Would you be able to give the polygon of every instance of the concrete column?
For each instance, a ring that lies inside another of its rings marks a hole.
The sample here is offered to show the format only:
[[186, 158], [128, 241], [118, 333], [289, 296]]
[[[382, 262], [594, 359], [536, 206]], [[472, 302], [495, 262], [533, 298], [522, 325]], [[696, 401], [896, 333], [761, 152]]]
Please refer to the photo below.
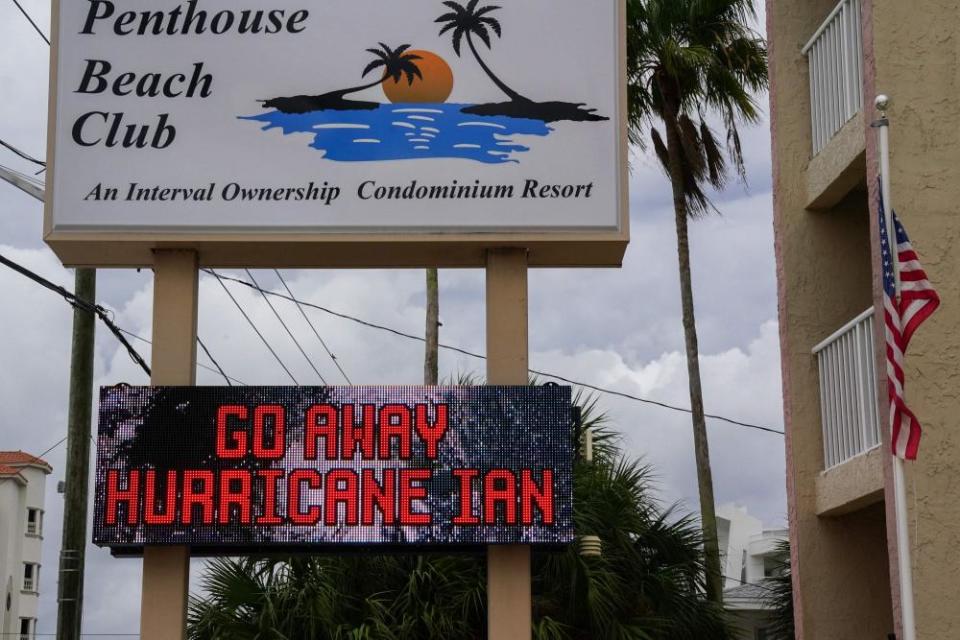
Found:
[[[487, 313], [487, 371], [488, 383], [494, 385], [526, 385], [528, 381], [528, 321], [527, 254], [525, 249], [490, 250], [487, 257], [486, 283]], [[488, 547], [488, 637], [492, 640], [530, 640], [532, 631], [531, 560], [530, 546]]]
[[[194, 251], [156, 251], [154, 255], [154, 290], [152, 376], [152, 385], [190, 386], [195, 384], [198, 305], [198, 257]], [[144, 552], [141, 615], [141, 640], [184, 640], [186, 636], [187, 607], [190, 551], [188, 547], [147, 547]]]

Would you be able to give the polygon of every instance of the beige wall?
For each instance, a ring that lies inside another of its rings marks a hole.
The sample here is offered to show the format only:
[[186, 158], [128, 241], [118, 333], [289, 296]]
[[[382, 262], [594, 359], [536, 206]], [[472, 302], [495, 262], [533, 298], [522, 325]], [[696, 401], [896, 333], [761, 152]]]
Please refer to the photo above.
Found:
[[884, 638], [893, 629], [882, 505], [835, 518], [817, 517], [817, 480], [824, 468], [817, 365], [810, 349], [872, 304], [872, 290], [870, 217], [865, 183], [827, 211], [808, 211], [808, 169], [812, 152], [807, 63], [800, 50], [836, 3], [832, 0], [812, 2], [768, 1], [768, 26], [771, 43], [772, 110], [775, 213], [786, 424], [788, 489], [799, 639]]
[[873, 92], [885, 92], [891, 96], [892, 193], [895, 206], [944, 305], [916, 334], [906, 359], [907, 401], [925, 427], [918, 463], [908, 465], [907, 485], [914, 568], [918, 638], [925, 640], [960, 637], [960, 611], [955, 604], [960, 576], [960, 424], [960, 118], [960, 7], [956, 0], [925, 0], [920, 5], [896, 0], [872, 0], [872, 46], [876, 64]]
[[[960, 35], [960, 7], [956, 0], [926, 0], [921, 4], [895, 0], [864, 0], [865, 105], [863, 123], [867, 168], [859, 187], [838, 205], [822, 212], [807, 211], [810, 161], [809, 80], [801, 48], [836, 3], [832, 0], [768, 0], [768, 25], [771, 48], [775, 215], [787, 438], [788, 487], [797, 597], [798, 637], [809, 639], [883, 638], [893, 629], [895, 605], [898, 599], [892, 499], [837, 517], [816, 517], [816, 479], [823, 468], [818, 379], [810, 348], [870, 304], [871, 281], [874, 303], [881, 302], [879, 274], [870, 265], [878, 263], [875, 178], [877, 170], [873, 98], [878, 92], [891, 95], [892, 186], [895, 206], [944, 302], [940, 311], [917, 332], [907, 358], [907, 399], [926, 427], [919, 461], [908, 468], [908, 488], [919, 639], [960, 638], [960, 611], [954, 603], [960, 572], [960, 355]], [[887, 496], [892, 496], [890, 457], [883, 454]]]

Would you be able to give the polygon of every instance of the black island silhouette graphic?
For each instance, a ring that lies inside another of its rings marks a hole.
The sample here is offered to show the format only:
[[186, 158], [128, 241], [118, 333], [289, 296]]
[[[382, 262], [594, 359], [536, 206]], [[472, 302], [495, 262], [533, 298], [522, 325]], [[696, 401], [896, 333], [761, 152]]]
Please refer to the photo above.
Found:
[[[439, 35], [450, 35], [453, 48], [458, 57], [462, 57], [464, 43], [493, 84], [510, 99], [506, 101], [463, 106], [461, 113], [479, 116], [497, 116], [521, 119], [537, 120], [547, 123], [563, 121], [584, 122], [597, 122], [610, 120], [585, 104], [559, 101], [537, 102], [523, 95], [506, 84], [486, 63], [477, 48], [477, 39], [492, 50], [493, 44], [492, 34], [501, 39], [503, 30], [500, 21], [491, 15], [502, 8], [495, 5], [480, 6], [480, 0], [471, 0], [464, 5], [450, 0], [442, 3], [450, 10], [434, 21], [443, 25]], [[318, 95], [303, 95], [273, 98], [263, 101], [263, 109], [273, 109], [284, 114], [305, 114], [317, 111], [372, 111], [380, 108], [382, 103], [349, 99], [347, 96], [384, 84], [388, 79], [398, 84], [404, 80], [412, 86], [416, 79], [424, 79], [417, 63], [422, 57], [410, 51], [412, 45], [406, 44], [394, 48], [379, 42], [379, 48], [367, 49], [374, 57], [361, 74], [365, 78], [375, 71], [382, 70], [380, 78], [375, 81]]]

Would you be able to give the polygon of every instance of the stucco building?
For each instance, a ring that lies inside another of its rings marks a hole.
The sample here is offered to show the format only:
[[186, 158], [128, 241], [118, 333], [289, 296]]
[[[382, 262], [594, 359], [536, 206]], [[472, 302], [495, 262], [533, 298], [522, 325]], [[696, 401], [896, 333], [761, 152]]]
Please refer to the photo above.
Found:
[[785, 558], [778, 543], [787, 540], [788, 531], [780, 529], [765, 529], [761, 521], [748, 513], [746, 508], [731, 504], [720, 506], [717, 510], [718, 538], [724, 582], [724, 606], [731, 614], [737, 629], [737, 640], [767, 640], [771, 621], [768, 601], [770, 589], [765, 582], [781, 571]]
[[44, 533], [44, 501], [46, 477], [52, 469], [46, 462], [29, 454], [18, 452], [0, 452], [0, 584], [3, 600], [0, 610], [0, 637], [21, 640], [33, 640], [36, 632], [39, 596], [41, 585], [41, 545]]
[[798, 638], [805, 640], [886, 640], [891, 632], [901, 636], [892, 468], [887, 423], [886, 383], [878, 229], [878, 147], [874, 98], [881, 93], [891, 97], [892, 194], [895, 208], [944, 304], [916, 333], [906, 359], [906, 399], [926, 428], [918, 462], [907, 464], [907, 487], [918, 637], [925, 640], [960, 638], [960, 608], [955, 605], [960, 573], [960, 293], [960, 10], [956, 0], [841, 0], [768, 0], [776, 244], [785, 408], [790, 529]]

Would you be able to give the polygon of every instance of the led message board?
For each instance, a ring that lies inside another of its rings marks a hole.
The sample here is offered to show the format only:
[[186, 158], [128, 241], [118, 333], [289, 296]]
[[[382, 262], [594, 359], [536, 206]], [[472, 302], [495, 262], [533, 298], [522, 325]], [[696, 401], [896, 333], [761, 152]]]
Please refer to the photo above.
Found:
[[47, 240], [65, 262], [107, 266], [147, 266], [157, 244], [196, 247], [205, 266], [481, 266], [484, 247], [511, 245], [531, 248], [531, 265], [619, 265], [627, 242], [625, 0], [521, 0], [508, 3], [428, 0], [54, 0]]
[[189, 545], [197, 555], [276, 549], [295, 551], [352, 546], [467, 547], [502, 544], [560, 545], [572, 542], [573, 424], [570, 388], [564, 387], [117, 387], [101, 389], [93, 542], [121, 554], [137, 554], [146, 545]]

